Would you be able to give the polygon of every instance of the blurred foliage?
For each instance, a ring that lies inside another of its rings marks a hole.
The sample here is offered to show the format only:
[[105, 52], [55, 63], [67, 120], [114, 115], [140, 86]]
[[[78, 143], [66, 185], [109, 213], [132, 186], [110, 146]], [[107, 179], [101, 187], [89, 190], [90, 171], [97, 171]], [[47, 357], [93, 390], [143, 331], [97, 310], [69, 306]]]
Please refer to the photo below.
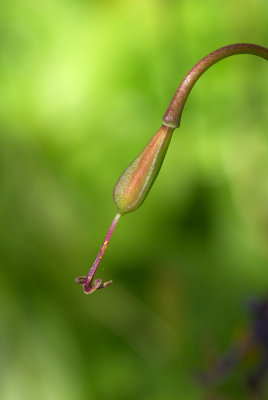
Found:
[[105, 400], [138, 399], [159, 400], [215, 398], [216, 394], [232, 399], [248, 399], [242, 372], [251, 365], [239, 367], [228, 380], [208, 390], [195, 383], [194, 374], [223, 352], [247, 324], [242, 305], [249, 294], [261, 295], [267, 291], [268, 231], [268, 112], [268, 62], [251, 56], [237, 56], [217, 64], [199, 80], [187, 103], [180, 128], [175, 132], [162, 170], [153, 190], [140, 210], [121, 219], [98, 276], [115, 281], [112, 286], [91, 296], [85, 296], [74, 282], [76, 276], [86, 273], [94, 259], [115, 211], [111, 195], [115, 180], [159, 128], [162, 116], [180, 80], [200, 58], [223, 45], [238, 42], [254, 42], [267, 47], [268, 27], [268, 4], [266, 0], [226, 1], [170, 0], [99, 0], [12, 0], [1, 2], [0, 23], [0, 85], [1, 89], [0, 134], [0, 303], [0, 398], [4, 400], [76, 400], [80, 399]]

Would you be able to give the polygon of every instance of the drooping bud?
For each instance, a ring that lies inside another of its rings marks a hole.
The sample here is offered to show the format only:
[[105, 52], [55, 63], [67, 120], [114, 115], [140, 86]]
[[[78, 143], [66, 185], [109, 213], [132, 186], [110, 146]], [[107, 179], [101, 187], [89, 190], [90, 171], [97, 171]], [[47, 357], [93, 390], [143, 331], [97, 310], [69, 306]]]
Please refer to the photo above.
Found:
[[163, 124], [160, 129], [153, 137], [145, 148], [125, 170], [116, 183], [113, 194], [114, 200], [118, 211], [109, 229], [102, 246], [92, 267], [87, 276], [81, 276], [76, 279], [77, 283], [83, 285], [84, 291], [87, 294], [108, 286], [112, 281], [102, 283], [101, 279], [97, 279], [93, 282], [94, 275], [110, 241], [112, 235], [116, 225], [121, 215], [133, 211], [139, 207], [145, 199], [151, 188], [159, 172], [171, 139], [172, 133], [180, 124], [181, 115], [186, 101], [192, 88], [201, 75], [211, 66], [222, 59], [237, 54], [253, 54], [268, 60], [268, 49], [254, 44], [244, 43], [239, 43], [223, 47], [211, 53], [198, 62], [189, 72], [185, 77], [179, 86], [163, 118]]
[[113, 195], [114, 201], [116, 205], [118, 213], [122, 215], [135, 210], [142, 204], [151, 188], [158, 174], [166, 154], [172, 135], [174, 128], [164, 125], [162, 125], [158, 131], [143, 150], [125, 170], [119, 178], [114, 188]]
[[116, 225], [121, 215], [135, 210], [142, 204], [159, 172], [171, 139], [174, 129], [163, 124], [159, 131], [153, 137], [144, 149], [126, 169], [116, 183], [113, 194], [118, 211], [111, 225], [95, 261], [87, 276], [79, 276], [76, 280], [77, 283], [82, 285], [86, 294], [92, 293], [99, 289], [106, 287], [111, 284], [112, 280], [102, 283], [101, 279], [97, 279], [93, 282], [94, 275], [110, 241], [112, 235]]

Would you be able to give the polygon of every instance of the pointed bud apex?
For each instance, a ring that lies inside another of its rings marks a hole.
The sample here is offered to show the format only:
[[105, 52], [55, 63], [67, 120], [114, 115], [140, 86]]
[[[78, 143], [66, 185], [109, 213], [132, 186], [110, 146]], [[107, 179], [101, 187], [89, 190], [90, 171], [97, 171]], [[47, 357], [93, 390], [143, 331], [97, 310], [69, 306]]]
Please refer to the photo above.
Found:
[[119, 214], [124, 214], [133, 211], [139, 207], [145, 199], [158, 174], [168, 148], [174, 128], [162, 125], [158, 132], [153, 137], [144, 149], [126, 169], [119, 178], [114, 188], [113, 197]]

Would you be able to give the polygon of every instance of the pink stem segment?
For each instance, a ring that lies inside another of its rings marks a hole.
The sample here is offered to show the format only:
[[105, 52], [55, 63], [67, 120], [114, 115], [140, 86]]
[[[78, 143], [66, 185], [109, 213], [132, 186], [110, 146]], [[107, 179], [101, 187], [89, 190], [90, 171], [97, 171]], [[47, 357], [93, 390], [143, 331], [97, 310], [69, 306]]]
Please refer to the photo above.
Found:
[[179, 85], [163, 118], [163, 123], [168, 126], [172, 127], [173, 129], [177, 128], [180, 124], [181, 115], [186, 101], [192, 88], [201, 75], [210, 67], [219, 61], [229, 56], [241, 54], [252, 54], [268, 60], [268, 48], [263, 47], [255, 44], [247, 43], [236, 43], [238, 44], [233, 44], [222, 47], [215, 51], [209, 54], [198, 62], [188, 73]]
[[111, 280], [106, 282], [102, 284], [102, 283], [101, 279], [96, 279], [92, 286], [92, 281], [93, 279], [99, 264], [107, 248], [115, 228], [119, 219], [121, 215], [117, 213], [110, 227], [95, 261], [89, 272], [87, 276], [81, 276], [77, 278], [76, 277], [76, 282], [79, 284], [83, 285], [84, 291], [87, 294], [94, 292], [95, 290], [103, 288], [111, 284], [112, 282]]

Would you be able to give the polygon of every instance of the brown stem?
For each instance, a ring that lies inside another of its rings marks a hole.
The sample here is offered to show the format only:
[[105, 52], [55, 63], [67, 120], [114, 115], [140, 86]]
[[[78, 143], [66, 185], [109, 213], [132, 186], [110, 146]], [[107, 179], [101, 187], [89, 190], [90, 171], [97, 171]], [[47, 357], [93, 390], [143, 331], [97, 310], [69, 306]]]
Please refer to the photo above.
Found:
[[191, 90], [197, 80], [208, 68], [224, 58], [234, 55], [241, 54], [250, 54], [258, 56], [268, 60], [268, 49], [259, 45], [246, 43], [239, 43], [225, 46], [211, 53], [199, 61], [189, 72], [182, 81], [174, 95], [168, 108], [163, 118], [163, 124], [176, 129], [180, 124], [181, 115], [186, 101]]

